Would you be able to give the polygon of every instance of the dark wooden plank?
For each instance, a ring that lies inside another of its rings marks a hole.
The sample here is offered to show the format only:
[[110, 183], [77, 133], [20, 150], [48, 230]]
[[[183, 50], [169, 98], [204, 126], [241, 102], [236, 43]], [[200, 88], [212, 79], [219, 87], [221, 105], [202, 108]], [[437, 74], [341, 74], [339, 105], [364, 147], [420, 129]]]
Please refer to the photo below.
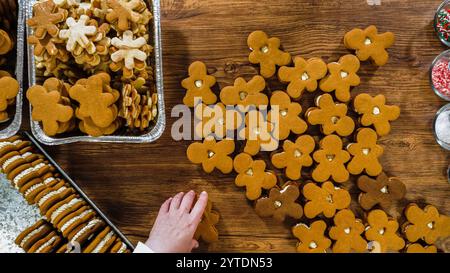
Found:
[[[437, 39], [432, 26], [432, 19], [440, 0], [413, 1], [403, 0], [381, 0], [381, 6], [370, 6], [363, 0], [342, 1], [338, 0], [319, 1], [281, 0], [277, 1], [209, 0], [162, 0], [162, 13], [165, 89], [168, 123], [165, 133], [156, 143], [133, 145], [80, 143], [47, 148], [51, 154], [132, 241], [145, 240], [160, 205], [165, 199], [180, 191], [195, 190], [207, 190], [222, 218], [218, 228], [221, 235], [220, 242], [200, 250], [205, 251], [295, 251], [295, 242], [290, 233], [290, 224], [278, 224], [270, 220], [261, 219], [255, 214], [251, 203], [246, 200], [242, 189], [235, 187], [232, 175], [213, 174], [207, 175], [197, 166], [189, 163], [185, 155], [189, 141], [176, 142], [171, 139], [170, 128], [175, 119], [170, 117], [170, 110], [182, 101], [183, 91], [179, 83], [185, 77], [188, 65], [195, 60], [203, 60], [218, 79], [220, 88], [231, 84], [234, 78], [240, 76], [250, 78], [258, 70], [248, 62], [247, 35], [253, 30], [262, 29], [271, 35], [279, 37], [284, 47], [294, 55], [323, 57], [326, 61], [337, 60], [340, 55], [348, 53], [341, 42], [345, 32], [355, 27], [365, 27], [373, 23], [382, 31], [393, 31], [397, 38], [395, 46], [390, 50], [391, 58], [387, 65], [377, 69], [367, 63], [363, 65], [361, 73], [362, 83], [353, 93], [385, 94], [389, 103], [399, 105], [402, 109], [401, 118], [393, 124], [392, 134], [380, 140], [386, 148], [382, 161], [386, 172], [402, 179], [408, 187], [407, 200], [435, 204], [443, 213], [450, 214], [450, 187], [445, 175], [449, 162], [449, 153], [441, 149], [434, 141], [431, 125], [435, 112], [445, 103], [434, 95], [429, 86], [428, 72], [432, 59], [445, 49]], [[398, 205], [393, 214], [399, 214], [406, 201]], [[352, 191], [356, 195], [354, 187], [347, 185]]]

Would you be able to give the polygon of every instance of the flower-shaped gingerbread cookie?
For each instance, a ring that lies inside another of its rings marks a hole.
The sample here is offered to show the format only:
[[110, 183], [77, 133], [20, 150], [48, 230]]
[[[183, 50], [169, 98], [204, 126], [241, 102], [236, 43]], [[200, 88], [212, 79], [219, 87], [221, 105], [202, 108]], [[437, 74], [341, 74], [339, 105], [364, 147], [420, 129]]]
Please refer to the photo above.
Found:
[[326, 182], [320, 187], [313, 183], [309, 183], [305, 185], [303, 189], [303, 193], [304, 197], [308, 200], [304, 207], [305, 216], [311, 219], [316, 217], [322, 213], [325, 217], [330, 218], [334, 216], [337, 210], [341, 210], [346, 208], [350, 205], [351, 199], [349, 192], [346, 190], [335, 186], [330, 182]]
[[261, 195], [263, 189], [269, 189], [273, 188], [277, 184], [277, 180], [276, 176], [272, 173], [266, 171], [266, 163], [262, 160], [253, 160], [251, 156], [245, 153], [241, 153], [235, 157], [233, 164], [235, 170], [238, 174], [235, 180], [235, 184], [239, 187], [246, 187], [246, 195], [249, 200], [254, 200], [258, 199]]
[[220, 93], [220, 98], [222, 102], [226, 105], [250, 106], [251, 105], [257, 107], [264, 106], [268, 106], [268, 99], [267, 95], [263, 93], [264, 88], [265, 90], [266, 83], [263, 77], [258, 75], [253, 77], [250, 81], [246, 81], [242, 78], [237, 78], [235, 81], [233, 86], [228, 86], [222, 89]]
[[66, 18], [68, 14], [67, 10], [62, 9], [58, 7], [52, 0], [45, 1], [36, 3], [33, 7], [33, 17], [27, 20], [27, 24], [34, 29], [34, 36], [40, 39], [44, 39], [47, 33], [54, 37], [58, 36], [59, 29], [57, 24], [63, 22]]
[[286, 184], [281, 190], [277, 188], [272, 188], [269, 193], [269, 196], [261, 198], [256, 201], [255, 210], [258, 215], [262, 217], [272, 217], [279, 222], [283, 222], [287, 216], [296, 219], [300, 219], [303, 213], [301, 205], [296, 202], [300, 194], [298, 186], [293, 184]]
[[39, 85], [35, 85], [28, 90], [26, 95], [31, 104], [32, 108], [32, 119], [35, 121], [41, 121], [43, 125], [43, 129], [45, 133], [49, 136], [53, 136], [57, 134], [59, 130], [60, 123], [65, 123], [71, 120], [74, 114], [73, 109], [69, 106], [63, 104], [62, 101], [60, 92], [56, 91], [49, 91], [44, 87]]
[[279, 39], [274, 37], [269, 38], [267, 34], [262, 31], [253, 31], [249, 36], [247, 42], [248, 46], [252, 52], [250, 53], [249, 57], [249, 61], [254, 64], [260, 64], [260, 73], [263, 77], [268, 78], [272, 77], [276, 72], [276, 67], [281, 66], [288, 65], [291, 61], [291, 56], [289, 53], [285, 52], [280, 49], [281, 44]]
[[294, 60], [294, 67], [290, 67], [284, 66], [279, 69], [278, 74], [279, 79], [283, 82], [288, 82], [287, 93], [293, 98], [300, 98], [302, 95], [305, 89], [310, 92], [314, 92], [318, 86], [318, 81], [326, 76], [327, 72], [327, 65], [322, 59], [318, 58], [312, 58], [306, 61], [306, 60], [300, 57], [296, 57]]
[[193, 143], [188, 147], [187, 152], [187, 156], [190, 161], [196, 164], [202, 164], [203, 170], [208, 173], [211, 173], [215, 168], [219, 169], [223, 173], [230, 173], [233, 169], [233, 159], [229, 155], [234, 152], [235, 144], [233, 140], [226, 139], [218, 142], [212, 137], [208, 137], [201, 143]]
[[242, 116], [239, 112], [233, 109], [227, 109], [221, 102], [216, 104], [207, 106], [202, 104], [195, 106], [195, 116], [199, 121], [195, 128], [195, 132], [196, 136], [204, 138], [212, 134], [221, 139], [224, 138], [229, 130], [234, 130], [240, 127], [243, 121]]
[[70, 52], [74, 52], [75, 48], [79, 46], [84, 49], [86, 49], [89, 54], [93, 54], [96, 50], [94, 43], [87, 36], [94, 36], [97, 32], [97, 28], [91, 25], [87, 25], [90, 18], [86, 15], [81, 15], [78, 21], [71, 17], [66, 20], [66, 23], [69, 29], [64, 29], [59, 31], [59, 39], [67, 40], [66, 45], [66, 49]]
[[406, 192], [406, 188], [404, 184], [398, 179], [393, 177], [389, 178], [385, 173], [381, 173], [375, 180], [369, 177], [364, 175], [359, 177], [357, 181], [357, 186], [363, 192], [358, 196], [359, 203], [363, 209], [367, 210], [371, 209], [378, 204], [383, 210], [387, 210], [391, 205], [393, 201], [400, 200], [405, 196]]
[[324, 138], [320, 141], [320, 145], [321, 149], [317, 151], [312, 155], [314, 159], [318, 164], [312, 173], [312, 178], [317, 182], [323, 182], [328, 181], [330, 177], [336, 182], [341, 183], [346, 182], [349, 178], [349, 173], [346, 168], [344, 164], [350, 160], [350, 156], [348, 152], [342, 149], [343, 144], [341, 138], [335, 135], [329, 135]]
[[189, 77], [185, 79], [181, 82], [182, 87], [187, 90], [185, 95], [183, 99], [183, 103], [189, 107], [195, 107], [195, 99], [201, 99], [203, 103], [208, 104], [213, 104], [217, 102], [217, 97], [210, 88], [215, 85], [216, 81], [215, 77], [207, 74], [207, 70], [206, 66], [203, 62], [197, 61], [190, 65], [188, 71]]
[[107, 92], [103, 92], [105, 83], [104, 81], [103, 74], [98, 74], [90, 77], [86, 80], [79, 82], [70, 88], [69, 93], [71, 98], [79, 102], [80, 106], [78, 112], [82, 118], [91, 118], [96, 125], [104, 128], [110, 126], [117, 117], [117, 112], [112, 106], [117, 99], [113, 93]]
[[383, 136], [388, 135], [391, 129], [390, 122], [399, 118], [400, 112], [400, 108], [397, 106], [390, 106], [386, 105], [386, 100], [384, 95], [379, 95], [372, 97], [367, 94], [361, 94], [356, 97], [354, 101], [354, 105], [355, 111], [361, 115], [360, 121], [362, 126], [369, 126], [373, 125], [376, 131], [379, 136]]
[[303, 135], [298, 137], [294, 143], [289, 140], [285, 140], [283, 144], [283, 152], [279, 153], [273, 155], [271, 159], [272, 163], [275, 167], [280, 169], [285, 168], [285, 173], [288, 178], [293, 180], [297, 180], [301, 178], [301, 173], [302, 167], [308, 167], [312, 165], [313, 161], [310, 155], [314, 150], [315, 146], [315, 141], [311, 136], [307, 135]]
[[0, 112], [4, 111], [6, 110], [8, 106], [8, 102], [16, 97], [18, 93], [19, 89], [19, 83], [14, 78], [7, 76], [0, 78]]
[[297, 245], [297, 252], [302, 253], [326, 253], [331, 245], [331, 240], [324, 234], [327, 227], [326, 222], [319, 220], [314, 222], [309, 226], [302, 223], [298, 224], [292, 228], [292, 233], [299, 241]]
[[354, 252], [361, 253], [367, 251], [367, 242], [363, 239], [361, 235], [364, 231], [365, 228], [364, 225], [360, 219], [356, 219], [354, 213], [348, 209], [339, 211], [334, 218], [334, 226], [330, 228], [329, 234], [330, 238], [336, 241], [334, 244], [332, 249], [333, 253], [343, 253]]
[[380, 244], [381, 252], [398, 251], [404, 248], [406, 242], [396, 233], [399, 227], [398, 221], [389, 218], [385, 212], [381, 210], [374, 210], [369, 212], [367, 219], [368, 225], [365, 232], [365, 236], [367, 240], [371, 241], [375, 241]]
[[355, 125], [354, 120], [347, 115], [347, 105], [342, 103], [334, 103], [332, 96], [328, 94], [324, 94], [316, 98], [315, 102], [317, 107], [313, 107], [309, 109], [306, 114], [306, 118], [311, 125], [320, 125], [323, 133], [326, 135], [329, 135], [335, 133], [341, 136], [347, 136], [354, 132]]
[[376, 65], [381, 66], [386, 64], [389, 58], [388, 52], [385, 50], [394, 44], [395, 38], [394, 34], [391, 32], [387, 32], [382, 34], [378, 34], [378, 30], [374, 25], [368, 27], [364, 30], [358, 28], [354, 29], [349, 32], [345, 34], [344, 39], [345, 46], [349, 49], [356, 50], [356, 55], [361, 61], [365, 61], [371, 58]]
[[275, 134], [274, 137], [275, 130], [274, 125], [266, 120], [261, 111], [252, 110], [246, 114], [245, 121], [245, 127], [239, 131], [239, 138], [247, 140], [245, 145], [244, 152], [252, 155], [256, 155], [260, 150], [267, 151], [271, 151], [275, 150], [278, 146], [278, 142]]
[[[270, 104], [272, 108], [268, 115], [268, 121], [275, 120], [278, 118], [278, 123], [279, 133], [278, 137], [281, 141], [289, 137], [290, 132], [297, 134], [303, 134], [307, 129], [307, 123], [298, 116], [301, 114], [302, 108], [299, 103], [292, 102], [288, 95], [282, 91], [275, 91], [272, 95], [270, 99]], [[279, 107], [274, 111], [274, 106]], [[276, 110], [279, 113], [275, 113]]]
[[404, 225], [403, 230], [406, 236], [407, 240], [411, 242], [415, 242], [420, 239], [424, 241], [428, 244], [432, 244], [436, 242], [439, 238], [444, 238], [450, 235], [450, 217], [444, 215], [440, 215], [436, 207], [430, 205], [426, 206], [423, 210], [415, 204], [409, 204], [405, 210], [405, 215], [408, 222]]
[[320, 81], [320, 89], [325, 92], [330, 92], [335, 91], [335, 95], [338, 100], [343, 102], [347, 102], [351, 99], [350, 92], [351, 87], [360, 85], [360, 79], [357, 73], [360, 67], [360, 63], [357, 57], [353, 55], [345, 55], [340, 58], [338, 62], [329, 63], [328, 66], [329, 75], [328, 75]]
[[212, 209], [212, 202], [208, 200], [201, 222], [200, 222], [194, 235], [194, 238], [197, 240], [201, 239], [206, 242], [211, 243], [217, 241], [219, 236], [218, 231], [215, 226], [219, 221], [220, 217], [219, 213], [213, 210]]
[[352, 143], [347, 146], [348, 152], [353, 156], [350, 162], [348, 163], [347, 168], [350, 173], [356, 175], [361, 173], [365, 170], [366, 173], [371, 176], [375, 176], [379, 175], [382, 171], [382, 167], [378, 159], [383, 153], [383, 147], [377, 144], [378, 137], [375, 131], [369, 128], [363, 128], [358, 131], [356, 138], [357, 143]]

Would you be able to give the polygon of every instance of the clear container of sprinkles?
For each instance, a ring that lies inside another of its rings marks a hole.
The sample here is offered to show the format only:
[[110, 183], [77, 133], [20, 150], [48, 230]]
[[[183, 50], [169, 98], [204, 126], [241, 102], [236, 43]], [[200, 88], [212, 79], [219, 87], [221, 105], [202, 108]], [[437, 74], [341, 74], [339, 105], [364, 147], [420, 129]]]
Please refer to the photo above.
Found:
[[434, 128], [434, 132], [437, 143], [445, 149], [450, 151], [450, 103], [444, 105], [437, 113], [433, 124]]
[[442, 53], [436, 57], [431, 66], [430, 71], [430, 83], [433, 90], [438, 96], [447, 101], [450, 101], [450, 49]]
[[439, 7], [436, 12], [434, 22], [434, 26], [437, 34], [442, 43], [450, 47], [450, 0], [445, 0]]

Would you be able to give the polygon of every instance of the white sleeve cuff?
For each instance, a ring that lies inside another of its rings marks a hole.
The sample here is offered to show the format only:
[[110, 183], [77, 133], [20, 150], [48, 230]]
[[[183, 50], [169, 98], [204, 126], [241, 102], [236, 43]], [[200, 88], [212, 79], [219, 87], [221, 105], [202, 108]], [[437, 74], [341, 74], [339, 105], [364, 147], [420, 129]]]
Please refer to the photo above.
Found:
[[155, 253], [154, 251], [147, 246], [141, 242], [138, 242], [137, 246], [136, 247], [133, 252], [134, 253]]

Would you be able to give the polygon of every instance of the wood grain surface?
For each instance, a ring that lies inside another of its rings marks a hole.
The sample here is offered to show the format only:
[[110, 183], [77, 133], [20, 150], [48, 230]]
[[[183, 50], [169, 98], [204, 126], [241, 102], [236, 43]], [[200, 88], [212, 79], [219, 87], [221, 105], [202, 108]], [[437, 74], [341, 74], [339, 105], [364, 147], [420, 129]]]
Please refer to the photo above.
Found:
[[[342, 40], [345, 32], [355, 27], [365, 27], [373, 23], [382, 31], [393, 31], [396, 36], [396, 44], [389, 52], [391, 56], [388, 65], [378, 68], [364, 62], [360, 74], [363, 83], [353, 91], [353, 95], [363, 92], [386, 95], [389, 104], [399, 105], [402, 110], [400, 119], [393, 123], [392, 133], [380, 141], [385, 147], [382, 163], [386, 172], [401, 179], [408, 186], [406, 200], [399, 203], [391, 213], [397, 217], [404, 206], [411, 201], [436, 205], [442, 213], [450, 214], [450, 186], [445, 175], [449, 164], [449, 153], [436, 144], [432, 130], [432, 121], [437, 110], [446, 103], [432, 92], [429, 83], [429, 67], [433, 59], [446, 48], [439, 42], [433, 28], [433, 18], [440, 0], [381, 0], [381, 6], [369, 6], [365, 0], [275, 0], [161, 0], [165, 89], [168, 123], [164, 135], [154, 143], [137, 145], [80, 143], [53, 147], [48, 147], [48, 151], [124, 233], [135, 243], [146, 238], [162, 202], [179, 191], [208, 190], [215, 207], [222, 214], [218, 227], [221, 241], [209, 246], [202, 246], [201, 251], [240, 252], [294, 252], [296, 241], [289, 230], [295, 222], [280, 224], [270, 219], [261, 219], [255, 213], [251, 203], [246, 200], [243, 189], [235, 187], [233, 175], [224, 175], [217, 172], [207, 176], [200, 167], [187, 161], [185, 153], [190, 141], [175, 142], [171, 136], [171, 126], [175, 119], [170, 117], [171, 108], [182, 102], [183, 92], [179, 82], [186, 77], [188, 64], [196, 60], [204, 61], [213, 75], [217, 77], [220, 89], [229, 84], [239, 75], [248, 79], [257, 73], [257, 68], [249, 63], [246, 39], [250, 32], [259, 29], [280, 38], [285, 49], [294, 56], [321, 57], [328, 62], [337, 60], [341, 55], [349, 53], [344, 47]], [[356, 198], [357, 191], [351, 182], [347, 186]], [[352, 206], [359, 216], [364, 216], [355, 202]]]

